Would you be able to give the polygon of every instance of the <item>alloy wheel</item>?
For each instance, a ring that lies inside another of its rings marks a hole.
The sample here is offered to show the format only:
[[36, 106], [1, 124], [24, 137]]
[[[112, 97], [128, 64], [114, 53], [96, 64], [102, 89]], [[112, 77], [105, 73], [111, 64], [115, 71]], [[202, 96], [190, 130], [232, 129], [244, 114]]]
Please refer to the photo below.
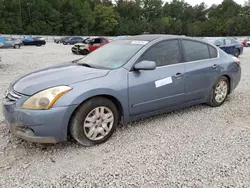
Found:
[[228, 92], [228, 85], [226, 81], [225, 80], [221, 80], [217, 85], [215, 89], [215, 98], [216, 102], [221, 103], [224, 101], [227, 96]]
[[110, 130], [111, 131], [114, 124], [114, 115], [112, 111], [109, 108], [102, 106], [94, 109], [88, 114], [84, 121], [83, 127], [84, 131], [84, 133], [88, 139], [89, 139], [93, 141], [97, 141], [102, 139], [109, 134]]

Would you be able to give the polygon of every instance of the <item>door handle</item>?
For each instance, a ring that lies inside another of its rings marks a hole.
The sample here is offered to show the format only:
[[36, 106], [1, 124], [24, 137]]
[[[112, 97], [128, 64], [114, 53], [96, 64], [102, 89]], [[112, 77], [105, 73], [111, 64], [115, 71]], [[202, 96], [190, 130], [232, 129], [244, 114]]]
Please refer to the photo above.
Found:
[[218, 67], [217, 63], [216, 65], [215, 63], [212, 67], [213, 69], [217, 69]]
[[181, 73], [176, 73], [176, 75], [172, 76], [177, 79], [181, 79], [183, 76], [183, 74]]

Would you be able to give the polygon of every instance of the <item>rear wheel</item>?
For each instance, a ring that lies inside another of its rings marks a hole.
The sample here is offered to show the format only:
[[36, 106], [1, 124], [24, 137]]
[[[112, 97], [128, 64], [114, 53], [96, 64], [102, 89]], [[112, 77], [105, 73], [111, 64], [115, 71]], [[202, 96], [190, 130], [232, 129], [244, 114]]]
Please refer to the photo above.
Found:
[[235, 49], [234, 54], [234, 56], [238, 58], [240, 55], [240, 50], [239, 49]]
[[118, 123], [119, 115], [117, 108], [113, 102], [103, 97], [98, 97], [89, 100], [81, 105], [76, 111], [73, 116], [71, 120], [70, 127], [70, 132], [73, 138], [79, 143], [84, 146], [90, 147], [91, 146], [103, 143], [110, 138], [115, 130]]
[[210, 98], [209, 105], [213, 107], [218, 107], [222, 105], [226, 100], [228, 96], [229, 90], [229, 83], [228, 79], [224, 76], [223, 76], [219, 78], [213, 88]]

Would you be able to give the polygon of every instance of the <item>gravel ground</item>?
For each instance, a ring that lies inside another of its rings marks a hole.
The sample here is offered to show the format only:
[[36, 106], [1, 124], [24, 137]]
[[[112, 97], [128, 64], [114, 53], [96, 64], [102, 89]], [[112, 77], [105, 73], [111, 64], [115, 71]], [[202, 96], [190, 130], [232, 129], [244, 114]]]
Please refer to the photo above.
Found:
[[[132, 123], [128, 126], [118, 129], [112, 138], [104, 144], [91, 148], [84, 148], [73, 142], [69, 142], [52, 145], [33, 144], [16, 138], [9, 134], [3, 122], [3, 116], [0, 112], [0, 187], [76, 187], [134, 187], [223, 187], [250, 187], [250, 65], [248, 61], [250, 57], [250, 48], [247, 48], [241, 58], [243, 72], [241, 83], [223, 106], [219, 108], [212, 108], [202, 105], [177, 111], [167, 114]], [[79, 56], [71, 55], [70, 46], [65, 46], [50, 43], [44, 47], [24, 47], [19, 50], [0, 50], [3, 61], [0, 70], [0, 96], [4, 92], [10, 81], [21, 74], [46, 66], [78, 58]]]

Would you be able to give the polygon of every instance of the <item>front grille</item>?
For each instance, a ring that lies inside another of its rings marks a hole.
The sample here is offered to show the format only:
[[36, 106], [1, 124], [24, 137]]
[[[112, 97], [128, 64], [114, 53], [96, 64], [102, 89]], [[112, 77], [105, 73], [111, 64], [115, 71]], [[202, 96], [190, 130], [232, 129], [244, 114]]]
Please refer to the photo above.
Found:
[[13, 90], [9, 91], [6, 91], [5, 97], [4, 98], [5, 104], [15, 104], [22, 96], [21, 94]]

